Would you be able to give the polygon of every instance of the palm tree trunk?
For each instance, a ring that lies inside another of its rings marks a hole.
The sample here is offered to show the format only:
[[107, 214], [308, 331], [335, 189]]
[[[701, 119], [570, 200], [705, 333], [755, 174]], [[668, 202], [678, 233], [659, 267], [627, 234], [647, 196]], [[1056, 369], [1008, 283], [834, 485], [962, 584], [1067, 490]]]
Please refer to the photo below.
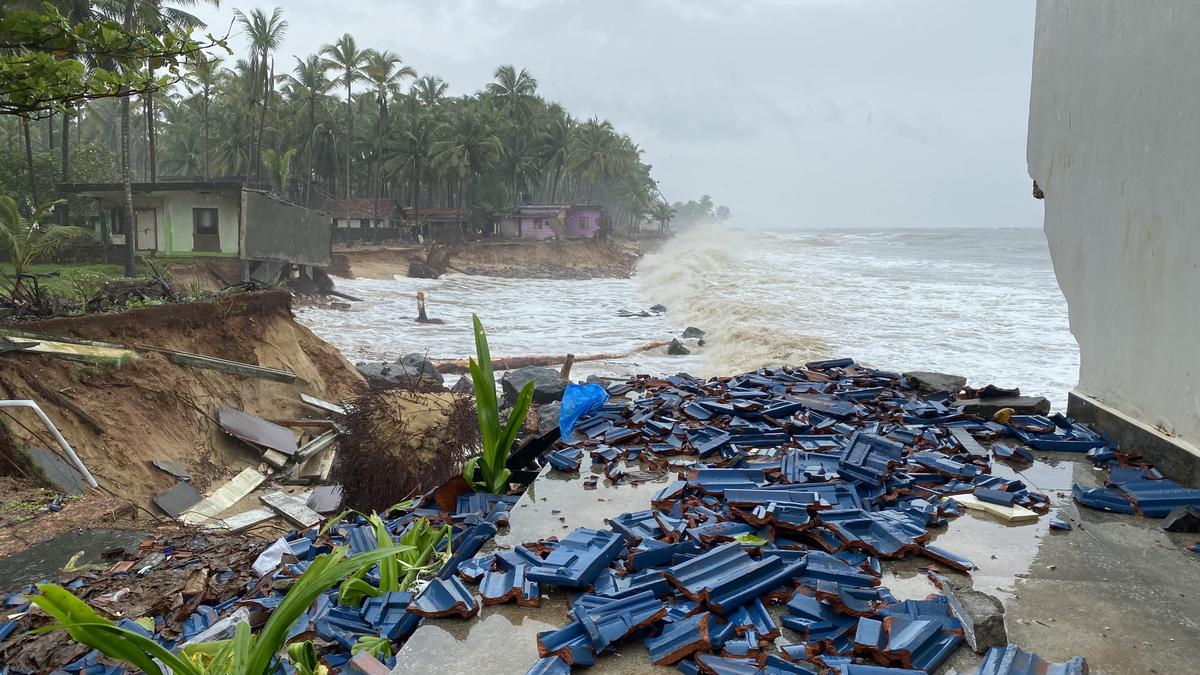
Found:
[[[145, 96], [145, 109], [148, 147], [147, 149], [149, 181], [152, 183], [157, 182], [157, 159], [156, 134], [153, 94], [148, 92]], [[147, 65], [149, 77], [153, 79], [153, 66], [148, 63]]]
[[[61, 160], [61, 183], [70, 183], [69, 147], [70, 145], [70, 115], [64, 113], [62, 117]], [[69, 204], [64, 203], [59, 210], [60, 223], [64, 225], [69, 224]]]
[[347, 133], [345, 141], [346, 149], [346, 164], [345, 171], [346, 175], [345, 196], [347, 200], [351, 197], [350, 178], [351, 180], [351, 149], [352, 127], [351, 73], [347, 69], [346, 78], [347, 108]]
[[[134, 243], [135, 218], [132, 195], [132, 173], [130, 153], [130, 94], [128, 86], [123, 86], [122, 91], [120, 112], [121, 142], [121, 173], [124, 197], [124, 208], [127, 225], [125, 229], [125, 249], [124, 272], [126, 277], [133, 277], [136, 273], [135, 242]], [[124, 28], [128, 31], [132, 30], [135, 7], [135, 0], [126, 0]]]
[[265, 50], [262, 58], [264, 75], [263, 96], [259, 119], [257, 135], [258, 141], [258, 156], [254, 157], [256, 178], [261, 178], [262, 159], [261, 161], [262, 150], [261, 149], [267, 111], [274, 76], [272, 63], [269, 74], [266, 65], [267, 56]]
[[32, 142], [29, 120], [23, 117], [21, 121], [24, 136], [26, 155], [27, 167], [31, 193], [31, 197], [34, 206], [41, 203], [39, 198], [37, 181], [34, 169]]
[[52, 111], [47, 118], [47, 140], [48, 144], [47, 149], [52, 150], [54, 149], [54, 114]]
[[209, 156], [210, 128], [209, 117], [210, 93], [206, 84], [204, 95], [203, 112], [204, 135], [203, 138], [204, 150], [203, 165], [204, 177], [207, 181], [210, 177]]

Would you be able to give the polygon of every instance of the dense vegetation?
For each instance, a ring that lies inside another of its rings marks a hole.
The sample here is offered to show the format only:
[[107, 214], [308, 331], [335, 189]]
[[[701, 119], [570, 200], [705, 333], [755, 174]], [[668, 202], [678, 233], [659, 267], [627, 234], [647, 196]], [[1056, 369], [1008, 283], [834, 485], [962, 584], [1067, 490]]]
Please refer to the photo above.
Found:
[[[643, 220], [666, 223], [688, 204], [667, 205], [637, 144], [602, 118], [579, 119], [539, 94], [537, 79], [526, 70], [503, 64], [482, 90], [470, 95], [450, 97], [447, 83], [434, 75], [419, 72], [392, 52], [368, 48], [346, 33], [308, 55], [290, 57], [277, 53], [289, 26], [282, 9], [272, 11], [235, 11], [235, 28], [247, 37], [251, 51], [240, 58], [218, 47], [190, 56], [179, 81], [162, 90], [132, 98], [129, 139], [132, 180], [154, 180], [160, 176], [243, 176], [264, 182], [297, 201], [319, 207], [329, 198], [389, 198], [406, 207], [467, 207], [470, 219], [480, 223], [516, 204], [521, 193], [531, 193], [537, 202], [600, 203], [617, 231]], [[105, 98], [74, 105], [72, 115], [53, 114], [35, 124], [0, 115], [0, 189], [31, 205], [54, 195], [52, 185], [66, 174], [74, 181], [103, 180], [118, 180], [121, 132], [120, 99]], [[125, 19], [133, 6], [132, 25], [153, 30], [202, 31], [200, 20], [179, 8], [215, 0], [107, 0], [86, 2], [60, 0], [76, 15]]]

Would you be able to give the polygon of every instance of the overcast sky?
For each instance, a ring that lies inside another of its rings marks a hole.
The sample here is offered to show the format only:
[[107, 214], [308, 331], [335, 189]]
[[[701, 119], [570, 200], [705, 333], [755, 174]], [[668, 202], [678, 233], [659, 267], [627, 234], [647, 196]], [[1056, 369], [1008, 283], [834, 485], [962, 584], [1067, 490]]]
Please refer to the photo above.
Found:
[[[511, 63], [534, 73], [542, 96], [561, 103], [576, 117], [605, 117], [640, 145], [668, 200], [688, 200], [706, 192], [733, 209], [737, 225], [780, 227], [1040, 227], [1042, 209], [1031, 197], [1025, 159], [1034, 0], [342, 0], [223, 1], [220, 8], [195, 10], [222, 34], [238, 9], [283, 7], [290, 26], [277, 69], [350, 31], [362, 46], [394, 51], [422, 74], [438, 74], [456, 95], [480, 90], [498, 64]], [[230, 46], [242, 57], [244, 41], [237, 35]]]

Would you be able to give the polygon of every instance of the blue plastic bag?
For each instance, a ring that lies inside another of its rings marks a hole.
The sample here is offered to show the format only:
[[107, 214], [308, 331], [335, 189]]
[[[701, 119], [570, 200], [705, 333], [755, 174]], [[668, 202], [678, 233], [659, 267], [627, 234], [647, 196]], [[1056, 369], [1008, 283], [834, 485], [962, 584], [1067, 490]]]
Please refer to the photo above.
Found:
[[559, 422], [561, 437], [565, 439], [570, 436], [575, 425], [580, 418], [599, 409], [604, 404], [608, 397], [607, 391], [598, 384], [593, 383], [585, 385], [569, 384], [564, 392], [561, 403]]

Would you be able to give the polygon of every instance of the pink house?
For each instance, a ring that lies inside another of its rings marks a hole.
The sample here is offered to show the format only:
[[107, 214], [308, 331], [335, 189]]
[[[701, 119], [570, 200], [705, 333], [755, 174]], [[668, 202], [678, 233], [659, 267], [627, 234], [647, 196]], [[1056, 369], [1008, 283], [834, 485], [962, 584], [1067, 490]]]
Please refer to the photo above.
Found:
[[533, 239], [550, 239], [560, 235], [566, 239], [594, 238], [600, 230], [601, 207], [595, 206], [544, 205], [520, 205], [514, 217], [507, 219], [501, 225], [502, 235]]

